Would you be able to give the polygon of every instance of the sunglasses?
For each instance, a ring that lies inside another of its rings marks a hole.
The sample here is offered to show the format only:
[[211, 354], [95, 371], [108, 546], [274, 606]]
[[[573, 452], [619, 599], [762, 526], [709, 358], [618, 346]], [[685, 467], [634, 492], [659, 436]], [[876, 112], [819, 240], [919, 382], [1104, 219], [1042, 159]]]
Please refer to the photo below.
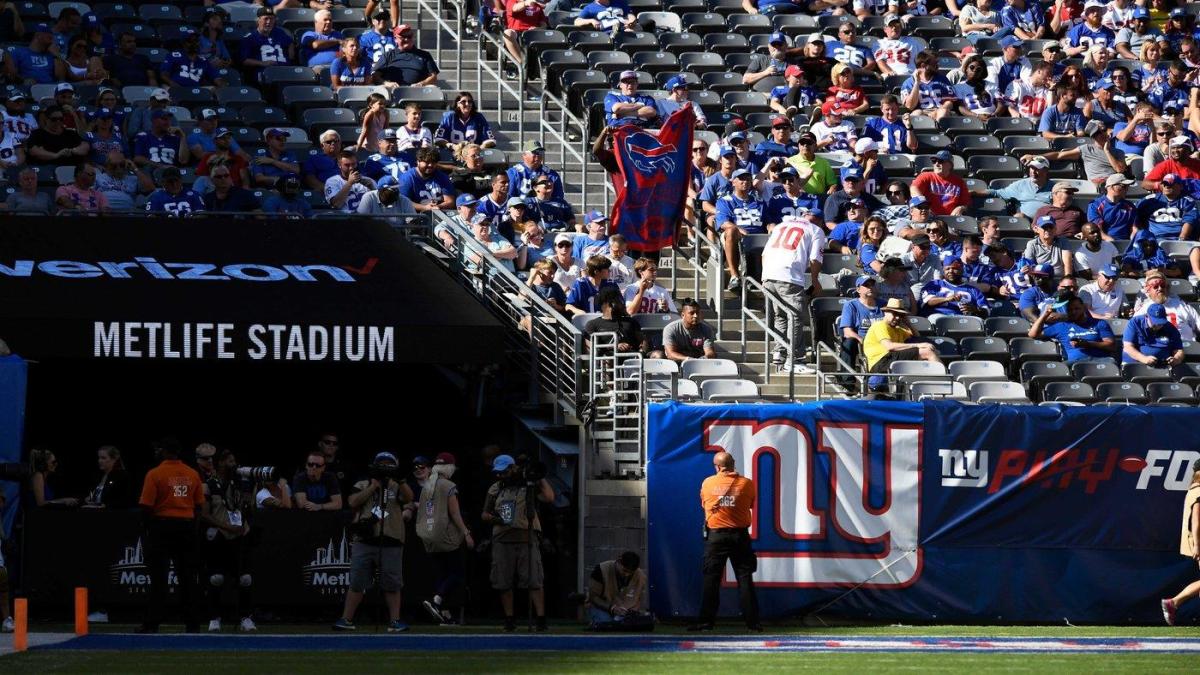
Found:
[[898, 196], [902, 197], [905, 196], [905, 193], [901, 191], [897, 190], [889, 190], [888, 192], [887, 190], [887, 195], [892, 196]]
[[694, 147], [690, 149], [694, 152], [706, 152], [708, 148], [704, 147]]
[[318, 468], [323, 467], [326, 465], [323, 463], [315, 463], [309, 462], [305, 465], [310, 468]]
[[197, 455], [196, 458], [197, 461], [210, 461], [214, 459], [214, 455]]
[[563, 241], [565, 242], [560, 242], [556, 244], [555, 245], [556, 248], [570, 248], [572, 245], [572, 243]]

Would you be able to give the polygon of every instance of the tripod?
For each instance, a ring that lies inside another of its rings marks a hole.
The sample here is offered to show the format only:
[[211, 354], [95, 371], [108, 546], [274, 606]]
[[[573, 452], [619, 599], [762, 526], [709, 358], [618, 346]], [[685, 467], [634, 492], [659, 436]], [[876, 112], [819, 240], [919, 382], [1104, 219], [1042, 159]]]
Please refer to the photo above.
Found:
[[[535, 541], [534, 519], [537, 515], [535, 499], [533, 489], [538, 483], [526, 479], [524, 488], [525, 496], [527, 544], [528, 548], [527, 553], [526, 568], [528, 585], [532, 585], [533, 560]], [[536, 631], [535, 624], [533, 594], [533, 588], [527, 588], [528, 632]], [[543, 613], [545, 610], [544, 589], [543, 592]]]

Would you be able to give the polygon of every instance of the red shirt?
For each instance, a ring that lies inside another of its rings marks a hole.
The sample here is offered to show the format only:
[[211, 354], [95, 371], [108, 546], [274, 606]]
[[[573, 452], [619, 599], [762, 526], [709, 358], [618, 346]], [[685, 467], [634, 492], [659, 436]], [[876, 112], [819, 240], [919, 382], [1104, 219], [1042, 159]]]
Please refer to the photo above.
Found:
[[856, 108], [861, 105], [865, 98], [865, 94], [863, 90], [856, 87], [852, 88], [830, 87], [827, 93], [827, 100], [834, 102], [834, 106], [845, 114], [852, 114]]
[[543, 5], [529, 2], [518, 12], [514, 12], [513, 8], [515, 4], [522, 0], [508, 0], [505, 5], [505, 12], [507, 19], [507, 27], [518, 32], [540, 27], [546, 24], [546, 20]]
[[[232, 184], [236, 187], [249, 187], [243, 184], [242, 179], [243, 171], [248, 169], [248, 164], [246, 160], [239, 155], [230, 153], [227, 159], [226, 164], [231, 173]], [[216, 153], [215, 152], [206, 154], [196, 169], [196, 176], [208, 176], [211, 169], [209, 164], [210, 160]]]
[[950, 215], [953, 210], [961, 206], [970, 206], [971, 198], [965, 181], [956, 175], [951, 175], [946, 178], [939, 177], [932, 171], [926, 171], [919, 174], [912, 183], [913, 192], [919, 191], [929, 201], [932, 214], [937, 215]]
[[1190, 179], [1200, 179], [1200, 160], [1194, 159], [1188, 159], [1181, 162], [1168, 158], [1154, 166], [1149, 173], [1145, 174], [1145, 180], [1156, 181], [1161, 181], [1164, 176], [1169, 173], [1173, 173], [1181, 178]]

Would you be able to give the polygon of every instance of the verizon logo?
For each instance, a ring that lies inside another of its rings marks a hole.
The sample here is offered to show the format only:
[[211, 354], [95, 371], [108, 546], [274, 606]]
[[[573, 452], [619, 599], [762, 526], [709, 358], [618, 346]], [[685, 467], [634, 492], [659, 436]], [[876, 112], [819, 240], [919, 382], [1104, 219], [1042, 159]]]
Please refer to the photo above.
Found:
[[99, 261], [95, 263], [65, 260], [51, 260], [39, 262], [34, 260], [14, 260], [12, 264], [0, 263], [0, 276], [16, 278], [29, 278], [38, 273], [59, 278], [76, 279], [107, 277], [114, 279], [134, 279], [272, 282], [290, 281], [315, 282], [325, 279], [346, 283], [354, 283], [357, 277], [371, 274], [378, 262], [378, 258], [370, 258], [361, 266], [336, 266], [321, 264], [294, 264], [272, 265], [253, 263], [236, 263], [221, 265], [210, 263], [180, 262], [161, 262], [152, 257], [135, 257], [132, 261], [116, 262]]

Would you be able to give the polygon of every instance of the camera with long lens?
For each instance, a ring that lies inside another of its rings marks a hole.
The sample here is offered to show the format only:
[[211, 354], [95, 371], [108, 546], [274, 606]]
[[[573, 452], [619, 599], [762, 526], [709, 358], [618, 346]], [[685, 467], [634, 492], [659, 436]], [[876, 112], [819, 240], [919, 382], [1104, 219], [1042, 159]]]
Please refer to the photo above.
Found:
[[388, 462], [372, 463], [368, 468], [368, 474], [370, 478], [383, 482], [394, 477], [398, 468], [395, 464]]
[[546, 476], [547, 468], [544, 463], [530, 458], [529, 456], [523, 454], [517, 456], [514, 460], [517, 470], [512, 478], [512, 482], [516, 484], [534, 484], [541, 480]]
[[271, 466], [264, 467], [238, 467], [235, 472], [239, 478], [255, 482], [264, 483], [273, 482], [276, 478], [276, 468]]
[[22, 481], [30, 476], [32, 472], [29, 466], [23, 463], [0, 463], [0, 481], [12, 481], [17, 482]]

